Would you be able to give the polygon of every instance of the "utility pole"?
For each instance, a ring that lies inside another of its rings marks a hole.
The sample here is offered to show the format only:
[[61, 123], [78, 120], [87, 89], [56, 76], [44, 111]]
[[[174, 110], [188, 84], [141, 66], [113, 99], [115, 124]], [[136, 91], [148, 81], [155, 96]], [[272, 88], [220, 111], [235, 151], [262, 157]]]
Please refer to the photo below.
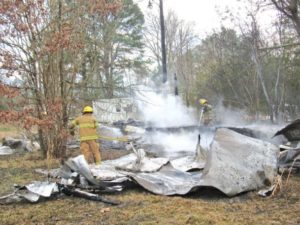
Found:
[[163, 0], [160, 0], [159, 8], [160, 10], [160, 18], [161, 36], [161, 42], [162, 60], [162, 67], [163, 79], [163, 83], [166, 83], [167, 81], [167, 71], [166, 54], [165, 36], [165, 26], [164, 19], [163, 4]]
[[175, 96], [178, 96], [179, 94], [178, 87], [178, 83], [176, 73], [174, 75], [174, 92]]
[[[160, 18], [161, 38], [161, 45], [162, 63], [162, 67], [163, 83], [166, 83], [167, 81], [167, 70], [166, 53], [165, 35], [165, 26], [164, 19], [163, 4], [163, 0], [159, 0], [159, 4]], [[152, 7], [152, 1], [154, 0], [149, 0], [148, 5], [148, 7]]]

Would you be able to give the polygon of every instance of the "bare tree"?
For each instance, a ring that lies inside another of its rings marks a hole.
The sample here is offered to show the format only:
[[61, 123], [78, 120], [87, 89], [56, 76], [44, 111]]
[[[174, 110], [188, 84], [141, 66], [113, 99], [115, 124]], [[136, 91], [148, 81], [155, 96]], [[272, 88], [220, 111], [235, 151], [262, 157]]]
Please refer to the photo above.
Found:
[[[283, 73], [283, 60], [285, 53], [284, 47], [274, 51], [265, 47], [268, 46], [269, 40], [266, 39], [264, 40], [261, 34], [261, 30], [258, 23], [257, 16], [261, 9], [261, 4], [250, 1], [252, 5], [252, 10], [248, 10], [248, 15], [250, 23], [246, 24], [241, 30], [242, 34], [248, 41], [249, 45], [251, 48], [251, 59], [253, 63], [255, 71], [257, 75], [268, 109], [271, 121], [274, 122], [279, 119], [279, 113], [283, 103], [284, 90]], [[273, 43], [279, 42], [279, 46], [283, 46], [283, 39], [282, 35], [283, 27], [280, 18], [277, 24], [278, 31], [277, 35], [272, 35], [276, 37], [274, 37]], [[271, 78], [268, 78], [268, 73]]]
[[[178, 79], [180, 88], [185, 97], [187, 105], [191, 104], [190, 103], [190, 89], [192, 80], [190, 76], [193, 76], [192, 72], [192, 68], [190, 64], [192, 63], [191, 56], [191, 51], [195, 45], [197, 37], [194, 31], [193, 24], [188, 23], [178, 18], [174, 11], [169, 11], [166, 16], [165, 26], [166, 28], [166, 43], [167, 67], [170, 74], [177, 74]], [[162, 61], [160, 51], [161, 53], [160, 38], [160, 29], [159, 18], [155, 15], [151, 14], [146, 18], [147, 24], [147, 28], [145, 32], [146, 46], [150, 51], [152, 58], [157, 64], [160, 68]], [[172, 82], [170, 78], [170, 83]]]
[[298, 39], [300, 40], [300, 11], [299, 13], [300, 5], [300, 1], [298, 0], [271, 0], [275, 7], [287, 17], [291, 20], [293, 24], [298, 35]]
[[[63, 157], [66, 149], [67, 129], [69, 113], [74, 94], [73, 90], [75, 81], [79, 72], [82, 58], [80, 53], [84, 47], [84, 30], [85, 24], [81, 18], [86, 14], [99, 12], [104, 13], [108, 11], [116, 10], [116, 5], [112, 3], [108, 3], [104, 0], [95, 0], [87, 3], [79, 1], [77, 7], [73, 7], [68, 1], [58, 0], [49, 1], [45, 0], [11, 1], [5, 0], [0, 3], [0, 31], [0, 47], [1, 71], [5, 77], [16, 74], [22, 77], [22, 92], [25, 96], [27, 101], [23, 109], [26, 113], [22, 113], [18, 119], [21, 119], [25, 128], [37, 125], [38, 129], [39, 140], [45, 157], [53, 158]], [[12, 110], [8, 113], [13, 113]]]

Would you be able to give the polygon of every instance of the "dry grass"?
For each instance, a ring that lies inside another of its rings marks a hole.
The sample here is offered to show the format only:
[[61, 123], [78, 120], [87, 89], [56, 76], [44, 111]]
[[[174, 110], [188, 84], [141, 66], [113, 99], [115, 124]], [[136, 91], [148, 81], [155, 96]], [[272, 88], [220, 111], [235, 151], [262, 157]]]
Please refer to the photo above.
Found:
[[[195, 193], [184, 197], [178, 196], [160, 196], [152, 194], [138, 187], [127, 190], [117, 194], [105, 195], [105, 197], [119, 201], [122, 204], [113, 207], [99, 202], [94, 202], [78, 198], [62, 197], [35, 204], [26, 203], [22, 203], [0, 206], [0, 224], [209, 224], [231, 224], [300, 224], [300, 178], [299, 174], [293, 174], [289, 179], [289, 185], [283, 189], [275, 196], [271, 198], [261, 198], [254, 192], [245, 194], [232, 198], [228, 198], [215, 190], [203, 189]], [[0, 195], [6, 194], [12, 191], [12, 184], [26, 184], [36, 180], [44, 180], [47, 178], [34, 172], [34, 168], [46, 168], [47, 163], [39, 157], [37, 153], [28, 153], [25, 155], [19, 155], [0, 157], [0, 173], [2, 180], [0, 187]], [[59, 163], [54, 161], [52, 166], [57, 167]], [[109, 155], [110, 151], [104, 151], [104, 155]]]
[[[254, 224], [275, 225], [280, 224], [285, 225], [300, 224], [300, 174], [293, 174], [289, 177], [288, 185], [282, 187], [279, 193], [271, 198], [264, 198], [260, 197], [254, 192], [247, 193], [233, 198], [229, 198], [214, 190], [208, 189], [203, 189], [184, 197], [178, 196], [161, 196], [152, 194], [142, 189], [137, 187], [129, 189], [117, 194], [105, 195], [104, 197], [122, 202], [119, 206], [110, 206], [100, 202], [89, 201], [84, 199], [68, 197], [61, 197], [41, 202], [36, 204], [24, 203], [5, 205], [0, 205], [0, 224], [72, 224], [139, 224], [143, 225], [150, 224], [191, 224], [210, 225], [214, 224], [223, 225], [237, 225]], [[35, 180], [44, 180], [47, 178], [35, 173], [34, 168], [47, 168], [47, 162], [40, 157], [38, 153], [29, 153], [10, 156], [0, 157], [0, 174], [1, 178], [0, 191], [1, 196], [11, 192], [13, 184], [27, 184]], [[125, 152], [111, 151], [103, 151], [102, 155], [104, 160], [118, 157]], [[59, 163], [53, 160], [50, 167], [58, 167]], [[70, 152], [70, 155], [77, 155], [79, 150]], [[282, 177], [284, 183], [287, 177]]]
[[11, 125], [7, 124], [1, 124], [0, 127], [0, 140], [1, 140], [5, 137], [17, 137], [20, 130], [19, 130], [18, 126]]

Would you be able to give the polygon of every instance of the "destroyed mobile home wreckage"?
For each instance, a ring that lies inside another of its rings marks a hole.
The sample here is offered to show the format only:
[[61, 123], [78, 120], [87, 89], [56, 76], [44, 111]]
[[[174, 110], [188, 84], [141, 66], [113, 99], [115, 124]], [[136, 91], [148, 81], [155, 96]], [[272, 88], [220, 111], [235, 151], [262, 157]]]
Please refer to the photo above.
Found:
[[[37, 182], [24, 186], [15, 186], [15, 191], [11, 194], [1, 197], [0, 202], [5, 203], [16, 202], [24, 200], [36, 202], [43, 198], [49, 198], [61, 194], [76, 196], [112, 204], [119, 204], [101, 197], [100, 193], [119, 192], [131, 186], [137, 184], [150, 192], [160, 195], [185, 195], [190, 192], [194, 192], [204, 187], [212, 187], [230, 197], [246, 192], [260, 190], [259, 195], [266, 196], [271, 193], [277, 176], [285, 170], [296, 170], [300, 168], [300, 148], [298, 144], [300, 140], [300, 120], [296, 120], [274, 134], [267, 134], [260, 130], [251, 128], [225, 127], [210, 128], [196, 127], [166, 128], [150, 128], [136, 127], [140, 138], [133, 138], [134, 141], [130, 143], [132, 152], [117, 159], [104, 161], [99, 165], [89, 165], [82, 155], [69, 159], [58, 169], [37, 171], [56, 178], [56, 182]], [[184, 129], [191, 129], [198, 132], [198, 142], [193, 153], [175, 157], [168, 157], [159, 154], [155, 157], [148, 157], [143, 147], [143, 136], [160, 129], [162, 131], [174, 132]], [[212, 137], [209, 145], [205, 147], [201, 146], [201, 138], [209, 131]], [[10, 151], [8, 146], [1, 146], [2, 151], [7, 153]], [[131, 126], [131, 134], [136, 135], [133, 131]]]

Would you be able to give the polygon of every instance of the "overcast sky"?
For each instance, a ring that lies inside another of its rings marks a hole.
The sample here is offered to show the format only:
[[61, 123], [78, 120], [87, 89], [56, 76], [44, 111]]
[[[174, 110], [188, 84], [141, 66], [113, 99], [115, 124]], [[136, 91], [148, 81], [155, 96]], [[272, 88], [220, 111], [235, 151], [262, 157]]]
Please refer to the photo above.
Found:
[[[242, 20], [247, 21], [246, 16], [247, 13], [246, 6], [247, 4], [249, 8], [249, 5], [247, 0], [163, 0], [165, 16], [168, 10], [173, 10], [177, 14], [179, 18], [187, 22], [194, 22], [195, 26], [195, 32], [201, 36], [205, 36], [212, 33], [213, 29], [219, 29], [222, 25], [233, 27], [232, 23], [228, 20], [222, 20], [221, 16], [218, 12], [224, 13], [228, 9], [235, 15], [239, 14], [238, 18], [239, 17], [242, 23]], [[258, 17], [260, 26], [267, 27], [269, 26], [275, 11], [273, 10], [264, 10]], [[145, 14], [152, 12], [156, 9], [158, 13], [158, 7], [154, 5], [152, 9], [147, 8], [148, 0], [134, 0], [139, 3], [139, 5]], [[158, 4], [160, 0], [151, 0], [157, 4]]]
[[[232, 10], [241, 9], [242, 3], [236, 0], [163, 0], [165, 15], [169, 9], [173, 10], [177, 14], [179, 18], [184, 20], [188, 22], [194, 22], [195, 26], [196, 32], [200, 34], [210, 33], [214, 28], [218, 28], [221, 26], [221, 22], [220, 15], [218, 15], [217, 11], [223, 12], [228, 6]], [[155, 8], [149, 9], [147, 8], [148, 0], [136, 0], [144, 12], [145, 14], [151, 10], [155, 10]], [[152, 0], [158, 2], [160, 0]]]

